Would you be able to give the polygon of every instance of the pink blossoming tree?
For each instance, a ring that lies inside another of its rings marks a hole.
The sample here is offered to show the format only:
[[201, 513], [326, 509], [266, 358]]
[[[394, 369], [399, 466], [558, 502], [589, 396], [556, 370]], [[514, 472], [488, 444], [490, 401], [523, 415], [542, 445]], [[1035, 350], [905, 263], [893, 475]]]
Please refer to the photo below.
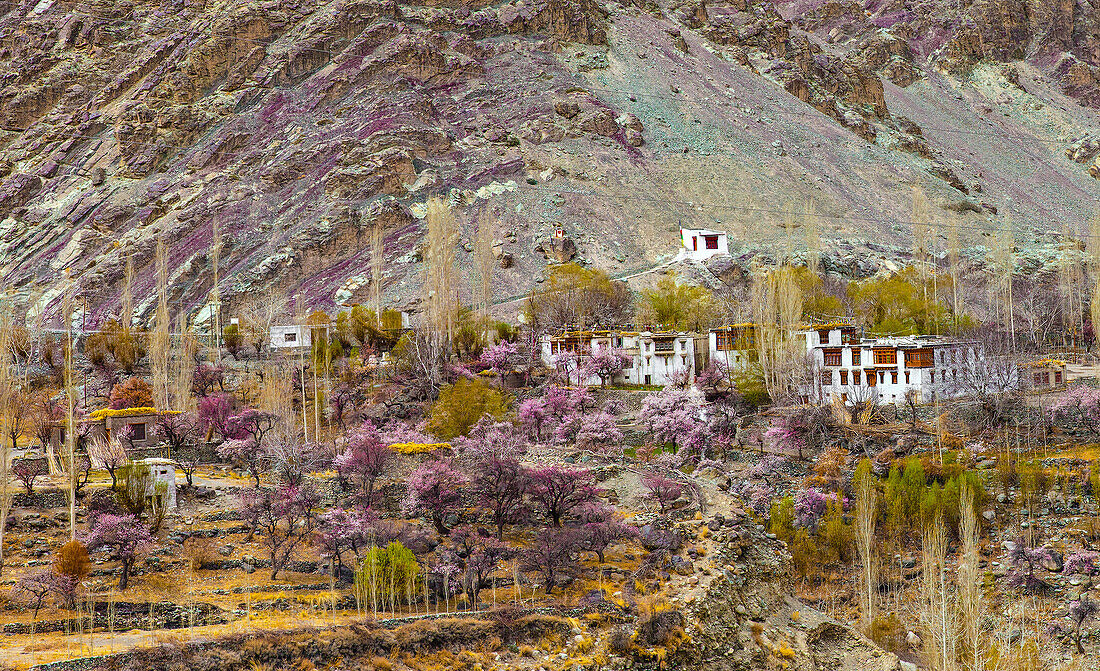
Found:
[[456, 510], [462, 499], [462, 491], [466, 483], [466, 477], [452, 466], [449, 461], [435, 460], [424, 463], [408, 477], [408, 493], [403, 505], [404, 510], [409, 514], [421, 514], [429, 516], [437, 531], [442, 534], [446, 534], [450, 531], [443, 521], [448, 513]]

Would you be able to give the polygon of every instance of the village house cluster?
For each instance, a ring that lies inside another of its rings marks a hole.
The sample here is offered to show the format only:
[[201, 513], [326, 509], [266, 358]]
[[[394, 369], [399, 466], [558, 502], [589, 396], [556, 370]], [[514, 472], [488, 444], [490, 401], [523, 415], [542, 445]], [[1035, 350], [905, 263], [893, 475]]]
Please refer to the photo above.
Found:
[[[809, 383], [802, 388], [802, 402], [820, 404], [874, 401], [885, 404], [925, 403], [967, 395], [979, 369], [990, 364], [979, 342], [929, 335], [866, 337], [858, 327], [847, 323], [815, 324], [793, 334], [804, 350]], [[609, 381], [614, 384], [663, 386], [678, 380], [692, 381], [713, 361], [734, 372], [747, 370], [758, 361], [757, 326], [749, 322], [711, 329], [707, 334], [653, 331], [575, 331], [543, 336], [541, 343], [542, 361], [553, 368], [565, 352], [579, 358], [601, 350], [616, 349], [629, 359], [627, 365]], [[1045, 360], [1018, 366], [1009, 371], [1009, 387], [1050, 388], [1065, 382], [1065, 362]], [[601, 378], [573, 373], [584, 379], [572, 378], [578, 384], [599, 385]]]

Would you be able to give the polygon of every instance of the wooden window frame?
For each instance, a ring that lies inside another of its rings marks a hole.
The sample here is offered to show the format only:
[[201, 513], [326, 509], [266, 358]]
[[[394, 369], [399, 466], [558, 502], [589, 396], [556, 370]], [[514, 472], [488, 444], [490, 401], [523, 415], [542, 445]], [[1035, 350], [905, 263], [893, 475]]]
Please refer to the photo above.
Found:
[[879, 366], [897, 366], [897, 349], [890, 349], [877, 349], [873, 350], [873, 357], [874, 365]]

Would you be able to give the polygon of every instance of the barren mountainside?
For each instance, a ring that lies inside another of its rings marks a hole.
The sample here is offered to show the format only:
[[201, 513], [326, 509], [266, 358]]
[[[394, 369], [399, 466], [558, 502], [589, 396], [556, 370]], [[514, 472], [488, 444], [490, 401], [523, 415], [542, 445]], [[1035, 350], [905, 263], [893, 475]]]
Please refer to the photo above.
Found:
[[911, 188], [918, 184], [929, 194], [937, 226], [960, 224], [966, 246], [979, 246], [989, 226], [1015, 226], [1021, 248], [1050, 231], [1084, 231], [1097, 209], [1100, 142], [1100, 10], [1085, 0], [653, 1], [629, 5], [591, 0], [532, 0], [422, 3], [390, 0], [267, 0], [94, 1], [26, 0], [0, 4], [0, 269], [4, 282], [25, 297], [32, 317], [59, 311], [67, 270], [99, 320], [117, 306], [127, 255], [137, 268], [135, 304], [150, 315], [156, 239], [169, 243], [172, 302], [180, 314], [201, 315], [213, 282], [210, 254], [214, 232], [221, 236], [221, 294], [230, 304], [271, 290], [321, 308], [369, 297], [370, 229], [384, 226], [385, 303], [413, 308], [419, 298], [418, 262], [425, 200], [448, 195], [464, 226], [458, 260], [466, 273], [477, 225], [491, 225], [512, 266], [496, 270], [494, 287], [505, 315], [544, 272], [537, 242], [561, 225], [578, 245], [578, 257], [621, 277], [649, 268], [676, 250], [678, 223], [729, 230], [734, 257], [761, 252], [783, 229], [783, 207], [817, 210], [831, 269], [852, 274], [874, 272], [879, 260], [906, 255]]

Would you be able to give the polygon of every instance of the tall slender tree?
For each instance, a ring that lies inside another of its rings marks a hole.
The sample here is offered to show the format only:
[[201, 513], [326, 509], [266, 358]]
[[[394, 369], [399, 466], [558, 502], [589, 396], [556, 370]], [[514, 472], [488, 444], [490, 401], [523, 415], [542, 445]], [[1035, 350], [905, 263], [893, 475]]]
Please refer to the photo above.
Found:
[[174, 368], [172, 396], [174, 400], [174, 410], [185, 413], [194, 411], [196, 406], [192, 390], [198, 346], [198, 342], [193, 332], [187, 324], [183, 314], [177, 314], [177, 329], [180, 339], [180, 344], [176, 354]]
[[457, 310], [457, 288], [455, 274], [455, 247], [458, 229], [452, 208], [440, 198], [434, 197], [427, 202], [428, 243], [425, 258], [425, 278], [424, 285], [427, 325], [436, 337], [448, 343], [453, 336], [455, 318]]
[[1002, 225], [993, 229], [992, 250], [994, 269], [994, 277], [990, 299], [1002, 328], [1007, 328], [1012, 346], [1015, 347], [1015, 325], [1013, 303], [1013, 280], [1015, 259], [1014, 252], [1015, 237], [1010, 211], [1006, 208]]
[[1090, 317], [1094, 330], [1100, 325], [1100, 213], [1090, 221], [1090, 236], [1088, 248], [1091, 254], [1092, 286], [1092, 299], [1090, 305]]
[[[14, 386], [11, 363], [12, 315], [7, 297], [0, 305], [0, 435], [6, 435], [11, 401], [11, 392]], [[12, 451], [6, 440], [0, 439], [0, 569], [3, 565], [3, 545], [4, 531], [12, 503], [11, 481], [12, 471]]]
[[875, 544], [875, 522], [877, 515], [877, 502], [878, 495], [869, 460], [864, 461], [856, 471], [856, 533], [857, 549], [861, 565], [861, 611], [864, 628], [869, 627], [876, 617], [876, 596], [878, 588], [876, 571], [878, 559]]
[[220, 364], [221, 360], [220, 343], [220, 315], [221, 311], [219, 271], [221, 247], [221, 235], [219, 221], [216, 216], [212, 222], [212, 231], [210, 252], [213, 280], [211, 291], [209, 297], [209, 302], [212, 312], [212, 342], [216, 361]]
[[[62, 315], [65, 321], [66, 338], [65, 353], [64, 378], [66, 406], [65, 454], [69, 496], [69, 514], [70, 540], [76, 540], [76, 491], [77, 469], [75, 454], [75, 412], [77, 399], [74, 375], [74, 346], [72, 330], [72, 317], [74, 282], [66, 270], [67, 287], [64, 295]], [[132, 264], [128, 262], [127, 287], [132, 273]], [[124, 294], [124, 305], [130, 306], [126, 297], [129, 293], [128, 289]]]
[[162, 236], [158, 236], [156, 247], [156, 264], [158, 300], [153, 333], [150, 341], [149, 354], [155, 404], [158, 410], [170, 410], [170, 404], [169, 362], [171, 340], [167, 296], [168, 289], [167, 278], [167, 249]]
[[960, 639], [963, 644], [966, 657], [966, 666], [969, 671], [982, 671], [984, 667], [982, 633], [980, 623], [982, 603], [980, 557], [979, 553], [980, 531], [974, 503], [974, 491], [964, 477], [960, 489], [960, 536], [961, 546], [957, 576], [958, 584], [960, 623]]
[[922, 573], [921, 618], [926, 631], [925, 647], [927, 659], [931, 667], [937, 671], [951, 671], [955, 668], [954, 605], [950, 595], [946, 578], [946, 529], [942, 515], [938, 515], [933, 521], [925, 526], [922, 536]]
[[488, 216], [478, 221], [477, 240], [475, 248], [476, 258], [475, 262], [477, 276], [478, 298], [478, 310], [485, 326], [485, 335], [488, 343], [489, 313], [489, 308], [492, 291], [492, 278], [493, 258], [492, 247], [495, 223], [491, 217]]
[[960, 311], [959, 302], [959, 280], [961, 248], [957, 222], [952, 222], [947, 229], [947, 254], [952, 287], [953, 328], [957, 331]]
[[384, 245], [383, 226], [380, 221], [375, 221], [372, 226], [371, 235], [371, 286], [372, 300], [377, 328], [382, 328], [382, 285], [383, 279]]

